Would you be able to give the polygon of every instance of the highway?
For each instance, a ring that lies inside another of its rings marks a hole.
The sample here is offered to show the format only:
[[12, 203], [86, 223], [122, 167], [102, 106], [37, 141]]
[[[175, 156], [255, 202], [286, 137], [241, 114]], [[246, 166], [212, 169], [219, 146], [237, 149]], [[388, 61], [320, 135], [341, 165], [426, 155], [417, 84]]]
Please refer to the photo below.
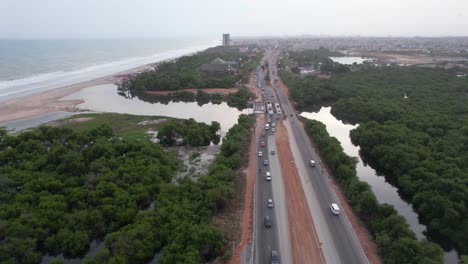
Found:
[[[309, 143], [309, 139], [294, 111], [285, 92], [281, 88], [274, 80], [278, 78], [273, 72], [277, 73], [276, 63], [279, 55], [279, 51], [268, 51], [266, 56], [269, 61], [269, 72], [272, 83], [277, 94], [285, 115], [287, 116], [283, 123], [286, 127], [288, 131], [290, 144], [298, 171], [301, 176], [301, 180], [320, 241], [326, 263], [369, 263], [369, 262], [358, 240], [346, 215], [343, 211], [337, 216], [332, 214], [329, 207], [331, 203], [336, 203], [342, 208], [331, 186], [331, 182], [326, 173], [322, 168], [317, 155], [312, 147]], [[311, 158], [317, 162], [316, 168], [308, 165]]]
[[[291, 263], [290, 247], [285, 195], [281, 174], [281, 169], [277, 155], [270, 152], [276, 150], [274, 134], [270, 126], [270, 130], [264, 130], [265, 134], [258, 138], [257, 147], [257, 152], [262, 151], [262, 157], [257, 157], [257, 175], [255, 183], [254, 200], [254, 263], [271, 263], [271, 257], [272, 251], [277, 251], [280, 259], [280, 263]], [[272, 88], [263, 84], [263, 77], [261, 73], [257, 71], [260, 86], [264, 88], [265, 101], [268, 95], [271, 101], [275, 100]], [[265, 216], [270, 217], [272, 225], [269, 229], [265, 225]], [[274, 208], [268, 208], [267, 203], [268, 199], [273, 199]], [[266, 171], [271, 173], [272, 180], [267, 182], [266, 177]], [[271, 121], [270, 125], [276, 121], [276, 113], [271, 116]], [[268, 165], [264, 166], [264, 160], [268, 160]], [[266, 122], [268, 122], [269, 114], [266, 114]], [[264, 141], [264, 146], [261, 145]]]

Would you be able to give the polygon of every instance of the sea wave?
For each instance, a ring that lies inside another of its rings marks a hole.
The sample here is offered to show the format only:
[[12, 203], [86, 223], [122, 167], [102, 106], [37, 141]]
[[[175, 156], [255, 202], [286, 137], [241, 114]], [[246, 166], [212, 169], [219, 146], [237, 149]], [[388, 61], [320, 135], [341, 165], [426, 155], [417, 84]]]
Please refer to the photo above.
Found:
[[191, 54], [215, 46], [215, 41], [208, 44], [179, 49], [171, 50], [153, 54], [145, 57], [136, 57], [89, 66], [78, 70], [70, 71], [57, 71], [31, 76], [24, 78], [12, 80], [0, 81], [0, 101], [2, 101], [17, 97], [57, 88], [81, 82], [92, 80], [101, 77], [113, 74], [150, 63], [154, 63], [176, 58], [185, 55]]

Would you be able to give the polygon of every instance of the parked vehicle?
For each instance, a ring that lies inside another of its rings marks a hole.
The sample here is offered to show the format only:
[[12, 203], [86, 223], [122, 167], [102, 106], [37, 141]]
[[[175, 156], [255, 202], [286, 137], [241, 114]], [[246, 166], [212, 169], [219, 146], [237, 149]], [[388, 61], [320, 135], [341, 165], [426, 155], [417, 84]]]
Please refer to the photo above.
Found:
[[275, 155], [275, 150], [273, 148], [271, 151], [272, 156], [273, 155]]
[[265, 130], [268, 130], [269, 128], [269, 124], [266, 124], [265, 126]]

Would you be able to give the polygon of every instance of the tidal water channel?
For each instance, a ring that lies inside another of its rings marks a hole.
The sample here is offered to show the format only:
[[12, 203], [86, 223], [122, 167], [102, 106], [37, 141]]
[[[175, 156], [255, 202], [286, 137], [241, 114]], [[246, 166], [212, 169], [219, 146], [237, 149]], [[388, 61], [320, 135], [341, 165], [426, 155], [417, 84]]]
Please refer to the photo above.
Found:
[[[359, 147], [352, 144], [349, 132], [359, 125], [354, 125], [346, 124], [334, 117], [331, 113], [331, 107], [322, 107], [317, 113], [305, 112], [301, 113], [302, 117], [319, 121], [325, 124], [328, 133], [333, 137], [337, 138], [347, 155], [358, 158], [358, 162], [356, 167], [357, 175], [361, 181], [366, 182], [370, 185], [379, 203], [386, 203], [394, 206], [398, 213], [405, 218], [410, 227], [415, 233], [419, 240], [426, 239], [425, 233], [426, 226], [419, 222], [417, 213], [413, 210], [412, 205], [403, 200], [398, 193], [398, 189], [386, 181], [384, 176], [379, 174], [371, 167], [363, 162], [359, 154]], [[444, 252], [444, 264], [455, 264], [459, 263], [457, 252], [454, 250]]]

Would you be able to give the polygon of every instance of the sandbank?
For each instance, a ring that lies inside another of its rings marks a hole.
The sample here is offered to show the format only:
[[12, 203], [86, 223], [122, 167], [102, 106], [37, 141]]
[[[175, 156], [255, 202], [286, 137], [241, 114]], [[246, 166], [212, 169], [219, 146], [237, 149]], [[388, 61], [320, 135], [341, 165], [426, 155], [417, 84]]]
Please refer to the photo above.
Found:
[[87, 81], [75, 84], [41, 92], [30, 95], [23, 96], [0, 102], [0, 123], [4, 123], [38, 116], [49, 113], [61, 111], [73, 112], [84, 111], [76, 107], [76, 106], [84, 101], [81, 100], [60, 100], [61, 98], [86, 88], [104, 84], [112, 84], [117, 80], [117, 76], [124, 74], [128, 74], [151, 69], [157, 63], [152, 63], [150, 64], [144, 65], [110, 75]]

